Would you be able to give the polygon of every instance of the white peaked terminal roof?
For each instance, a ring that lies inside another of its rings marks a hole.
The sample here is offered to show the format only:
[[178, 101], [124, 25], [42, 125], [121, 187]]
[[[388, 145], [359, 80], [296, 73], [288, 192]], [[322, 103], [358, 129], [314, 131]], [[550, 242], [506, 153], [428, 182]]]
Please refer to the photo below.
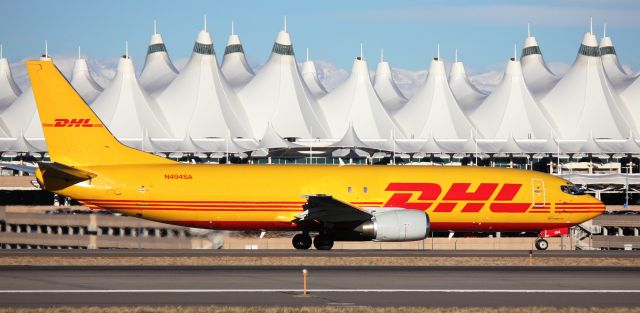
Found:
[[481, 91], [477, 87], [472, 84], [467, 76], [463, 62], [458, 61], [457, 50], [456, 51], [455, 62], [452, 64], [449, 75], [449, 86], [459, 105], [466, 114], [473, 112], [484, 100], [488, 95]]
[[536, 139], [517, 139], [515, 140], [520, 150], [519, 152], [528, 153], [548, 153], [557, 152], [557, 142], [555, 138], [554, 139], [554, 134], [550, 134], [548, 138]]
[[149, 138], [149, 144], [152, 148], [153, 151], [174, 152], [222, 152], [237, 153], [256, 149], [256, 144], [250, 143], [251, 147], [246, 147], [230, 137], [229, 131], [224, 137], [206, 138], [193, 138], [190, 136], [181, 139], [163, 138]]
[[589, 134], [588, 136], [582, 139], [564, 139], [556, 140], [556, 144], [559, 146], [561, 153], [577, 153], [581, 152], [586, 153], [596, 153], [601, 150], [598, 146], [592, 134]]
[[449, 87], [443, 62], [438, 57], [433, 59], [425, 82], [415, 95], [405, 104], [403, 108], [394, 114], [394, 118], [398, 125], [402, 126], [405, 134], [408, 138], [449, 139], [467, 138], [474, 128], [459, 106]]
[[256, 139], [265, 133], [269, 121], [280, 136], [286, 138], [290, 137], [305, 138], [329, 138], [325, 119], [318, 107], [315, 99], [303, 81], [298, 69], [290, 36], [286, 30], [280, 31], [274, 44], [270, 58], [251, 81], [239, 92], [240, 98], [246, 109]]
[[631, 78], [625, 71], [620, 64], [614, 47], [611, 38], [606, 35], [601, 39], [599, 48], [600, 50], [602, 62], [607, 76], [615, 88], [619, 90], [622, 89], [631, 83]]
[[640, 76], [635, 78], [631, 77], [621, 66], [611, 39], [606, 33], [606, 25], [605, 23], [603, 38], [601, 39], [599, 48], [600, 50], [602, 63], [606, 74], [608, 78], [618, 93], [625, 107], [630, 114], [630, 124], [634, 124], [640, 128]]
[[356, 132], [354, 128], [352, 123], [350, 123], [341, 137], [337, 142], [331, 144], [331, 146], [336, 147], [367, 147], [367, 144], [362, 141]]
[[390, 113], [398, 110], [407, 102], [407, 98], [402, 93], [393, 79], [391, 68], [388, 62], [384, 61], [383, 53], [381, 50], [381, 57], [376, 69], [373, 86], [385, 108]]
[[493, 91], [476, 110], [471, 113], [469, 117], [479, 129], [485, 138], [520, 138], [535, 139], [548, 138], [553, 131], [545, 115], [527, 88], [523, 78], [521, 64], [512, 57], [507, 63], [503, 78]]
[[151, 37], [143, 69], [140, 75], [139, 81], [141, 86], [150, 94], [155, 96], [163, 90], [174, 80], [179, 71], [175, 68], [170, 59], [165, 45], [162, 36], [156, 31], [154, 22], [154, 33]]
[[635, 125], [635, 128], [639, 134], [640, 132], [640, 75], [634, 78], [636, 79], [630, 78], [627, 86], [619, 93], [622, 104], [623, 103], [626, 110], [630, 115], [630, 124]]
[[575, 61], [571, 68], [557, 84], [542, 100], [543, 105], [555, 123], [561, 139], [586, 139], [592, 134], [594, 138], [609, 138], [616, 139], [627, 138], [631, 129], [625, 119], [625, 115], [630, 116], [620, 102], [604, 72], [595, 35], [589, 32], [584, 35], [582, 43]]
[[629, 110], [631, 114], [633, 114], [636, 116], [640, 116], [640, 76], [636, 76], [631, 82], [624, 90], [620, 92], [620, 96]]
[[201, 138], [195, 139], [191, 138], [191, 142], [195, 145], [195, 150], [185, 149], [184, 151], [192, 152], [194, 151], [221, 152], [238, 153], [247, 151], [252, 149], [247, 148], [243, 146], [238, 143], [231, 137], [230, 132], [227, 132], [226, 136], [219, 138]]
[[233, 24], [232, 25], [232, 34], [229, 36], [221, 67], [222, 72], [229, 83], [231, 85], [235, 88], [244, 87], [255, 75], [247, 61], [239, 36], [234, 33]]
[[2, 48], [0, 45], [0, 137], [7, 137], [10, 135], [10, 131], [5, 121], [5, 114], [2, 113], [20, 96], [22, 92], [15, 82], [13, 78], [9, 64], [7, 59], [2, 57]]
[[525, 80], [530, 91], [537, 97], [542, 97], [555, 86], [559, 79], [547, 66], [544, 60], [539, 46], [535, 37], [531, 36], [530, 32], [525, 40], [521, 58], [522, 69]]
[[22, 92], [21, 90], [15, 82], [13, 78], [11, 70], [7, 59], [2, 57], [2, 48], [0, 45], [0, 113], [5, 109], [10, 106], [10, 104], [18, 98]]
[[309, 52], [307, 48], [307, 57], [305, 61], [302, 66], [302, 71], [301, 75], [306, 85], [313, 96], [317, 99], [321, 98], [327, 94], [327, 90], [320, 81], [317, 74], [315, 63], [309, 59]]
[[225, 138], [229, 131], [232, 138], [241, 137], [251, 137], [250, 126], [243, 109], [235, 93], [221, 74], [216, 58], [212, 40], [208, 30], [199, 31], [191, 58], [185, 67], [167, 88], [156, 98], [166, 116], [170, 118], [170, 127], [175, 139], [185, 139], [189, 137], [194, 139], [211, 138]]
[[640, 147], [636, 141], [636, 140], [632, 138], [626, 139], [597, 139], [596, 142], [599, 149], [595, 152], [614, 153], [636, 153], [640, 152]]
[[[9, 150], [14, 151], [28, 152], [37, 151], [46, 151], [47, 149], [38, 113], [36, 109], [35, 99], [31, 87], [24, 91], [3, 113], [3, 117], [8, 126], [11, 136], [17, 139]], [[39, 60], [52, 61], [48, 54], [47, 42], [45, 40], [45, 52]]]
[[78, 93], [84, 100], [87, 103], [92, 103], [95, 99], [104, 89], [95, 81], [91, 75], [87, 64], [86, 59], [82, 58], [79, 51], [78, 59], [76, 59], [74, 65], [71, 80], [71, 84]]
[[329, 123], [331, 133], [333, 138], [339, 138], [343, 136], [351, 124], [355, 132], [361, 138], [365, 140], [370, 139], [388, 139], [393, 132], [397, 138], [404, 138], [402, 131], [398, 128], [385, 110], [383, 105], [372, 86], [366, 61], [359, 57], [354, 60], [351, 74], [346, 81], [320, 100], [320, 104]]
[[259, 141], [259, 147], [264, 149], [283, 148], [288, 148], [297, 147], [299, 146], [284, 139], [279, 135], [277, 133], [273, 127], [269, 124], [266, 131]]
[[[486, 153], [516, 153], [521, 152], [521, 148], [517, 144], [514, 138], [510, 136], [500, 139], [478, 139], [476, 143], [474, 143], [478, 146], [477, 150]], [[464, 151], [467, 152], [472, 152], [470, 151]]]
[[[2, 117], [9, 131], [10, 136], [17, 139], [16, 143], [22, 143], [11, 148], [10, 151], [46, 151], [46, 146], [44, 146], [43, 138], [44, 138], [38, 114], [36, 110], [35, 99], [31, 87], [29, 87], [2, 113]], [[42, 144], [38, 147], [44, 149], [37, 149], [28, 145], [23, 138], [28, 136], [34, 141], [40, 140]]]
[[108, 129], [124, 144], [140, 149], [145, 136], [154, 137], [169, 137], [170, 133], [167, 128], [167, 122], [155, 102], [140, 85], [136, 77], [133, 63], [127, 53], [119, 59], [116, 75], [105, 89], [95, 100], [92, 104], [92, 108]]

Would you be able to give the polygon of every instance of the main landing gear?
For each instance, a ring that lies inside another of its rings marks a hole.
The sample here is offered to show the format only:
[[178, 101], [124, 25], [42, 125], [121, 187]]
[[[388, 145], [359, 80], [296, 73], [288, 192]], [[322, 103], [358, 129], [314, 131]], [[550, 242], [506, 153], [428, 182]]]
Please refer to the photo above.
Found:
[[296, 234], [292, 239], [292, 243], [295, 249], [308, 249], [310, 248], [312, 244], [312, 240], [308, 233], [302, 233], [300, 234]]
[[548, 244], [549, 245], [547, 240], [540, 238], [535, 241], [535, 246], [537, 250], [545, 250], [548, 248]]
[[333, 246], [334, 242], [330, 235], [320, 234], [315, 237], [313, 242], [314, 246], [317, 250], [330, 250]]
[[334, 242], [332, 237], [328, 235], [324, 234], [316, 235], [312, 242], [311, 236], [307, 233], [302, 233], [300, 234], [296, 234], [292, 239], [292, 243], [295, 249], [309, 249], [313, 242], [313, 246], [318, 250], [330, 250], [333, 246]]

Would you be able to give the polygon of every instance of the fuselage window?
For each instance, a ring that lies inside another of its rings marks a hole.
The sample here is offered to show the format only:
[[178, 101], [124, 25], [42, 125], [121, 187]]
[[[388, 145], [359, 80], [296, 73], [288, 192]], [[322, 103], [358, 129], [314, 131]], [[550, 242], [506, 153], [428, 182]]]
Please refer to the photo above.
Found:
[[352, 188], [353, 187], [349, 186], [347, 188], [348, 193], [352, 193]]
[[363, 191], [365, 194], [368, 193], [368, 188], [369, 187], [365, 186], [363, 187]]

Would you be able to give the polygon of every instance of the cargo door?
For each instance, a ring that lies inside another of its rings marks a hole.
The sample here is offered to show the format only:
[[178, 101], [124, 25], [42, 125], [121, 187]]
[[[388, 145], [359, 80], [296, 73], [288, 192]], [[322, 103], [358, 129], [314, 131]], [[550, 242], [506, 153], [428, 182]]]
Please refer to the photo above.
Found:
[[532, 178], [532, 187], [533, 207], [538, 208], [544, 207], [546, 202], [546, 191], [544, 181], [543, 179], [534, 178], [533, 180]]

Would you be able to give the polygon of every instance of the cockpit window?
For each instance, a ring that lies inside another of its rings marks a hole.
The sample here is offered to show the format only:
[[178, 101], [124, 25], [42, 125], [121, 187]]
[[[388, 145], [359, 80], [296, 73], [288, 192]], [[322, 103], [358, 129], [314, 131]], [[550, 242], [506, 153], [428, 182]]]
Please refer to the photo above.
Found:
[[561, 190], [565, 193], [573, 195], [584, 195], [585, 193], [585, 189], [580, 186], [576, 185], [563, 185], [562, 187], [561, 185]]

